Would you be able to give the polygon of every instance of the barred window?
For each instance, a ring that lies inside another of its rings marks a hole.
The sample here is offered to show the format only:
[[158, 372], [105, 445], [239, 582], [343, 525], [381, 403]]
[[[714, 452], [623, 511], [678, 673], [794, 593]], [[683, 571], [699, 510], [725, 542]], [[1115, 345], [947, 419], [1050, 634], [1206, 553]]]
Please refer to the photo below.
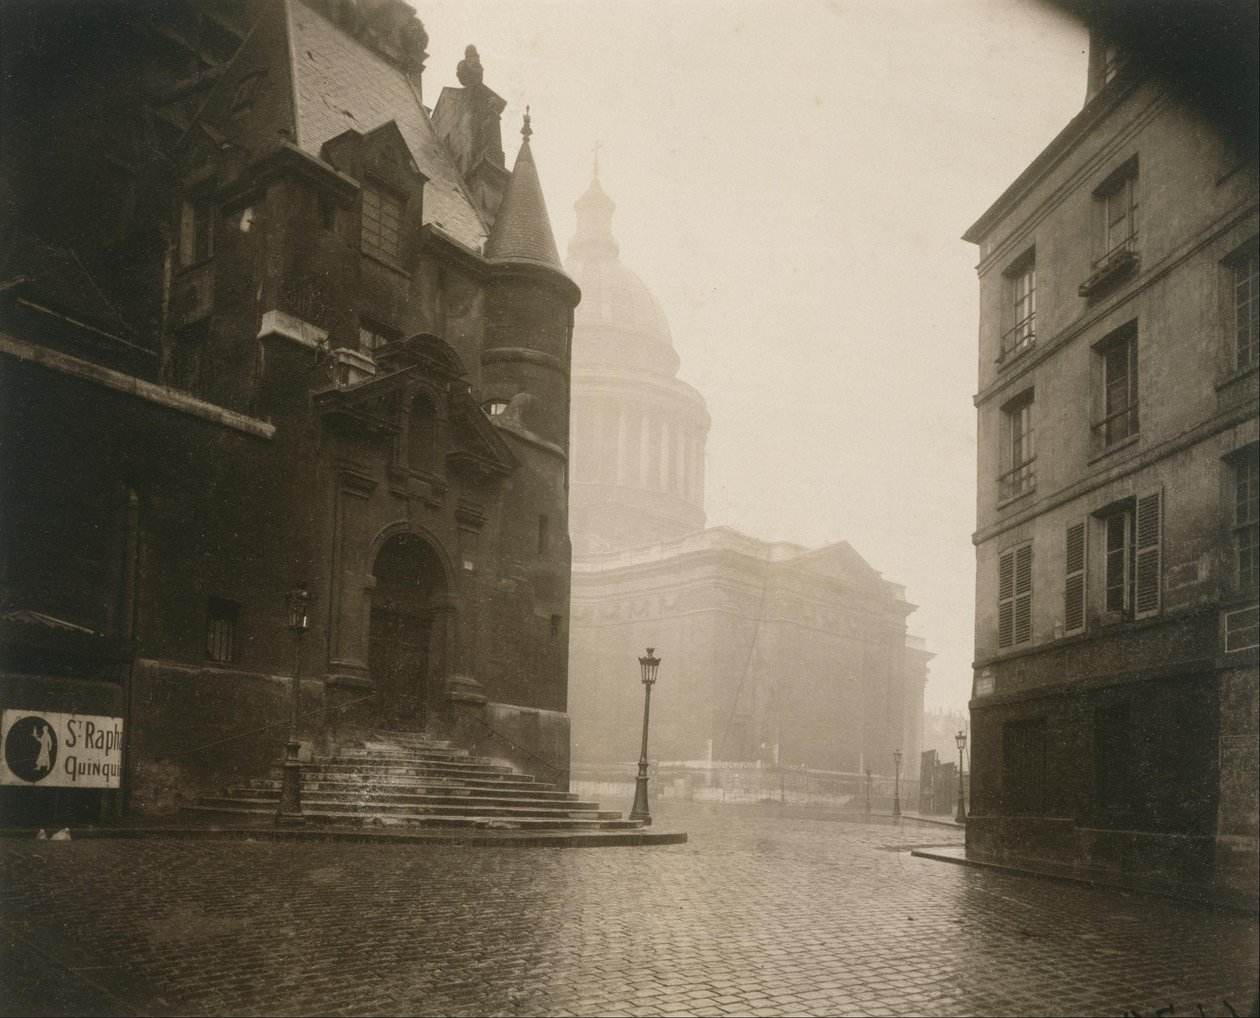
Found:
[[1234, 513], [1237, 585], [1240, 592], [1255, 591], [1260, 584], [1260, 496], [1257, 491], [1260, 478], [1260, 458], [1254, 445], [1234, 462]]
[[393, 262], [400, 261], [402, 249], [401, 241], [403, 202], [375, 188], [364, 187], [362, 191], [362, 222], [361, 243], [363, 251]]
[[1108, 336], [1096, 349], [1101, 362], [1102, 408], [1103, 416], [1093, 427], [1101, 434], [1103, 447], [1109, 447], [1137, 434], [1139, 429], [1138, 386], [1138, 351], [1136, 322], [1130, 322]]
[[1101, 240], [1100, 253], [1094, 264], [1102, 264], [1121, 252], [1132, 252], [1136, 250], [1138, 237], [1138, 175], [1136, 161], [1108, 181], [1094, 194], [1101, 214]]
[[230, 663], [236, 660], [237, 626], [240, 606], [237, 602], [220, 598], [210, 598], [208, 603], [206, 641], [206, 655], [209, 660], [220, 663]]
[[1006, 319], [1012, 323], [1003, 334], [999, 356], [999, 363], [1032, 346], [1036, 337], [1036, 267], [1035, 252], [1030, 250], [1016, 261], [1005, 273], [1008, 293], [1008, 313], [1013, 317]]
[[1260, 297], [1258, 293], [1258, 258], [1254, 245], [1250, 251], [1234, 260], [1232, 267], [1236, 368], [1240, 371], [1256, 365], [1258, 358], [1258, 333], [1260, 329]]
[[999, 479], [999, 500], [1007, 500], [1035, 488], [1034, 459], [1034, 431], [1032, 421], [1034, 391], [1029, 389], [1006, 404], [1002, 410], [1002, 424], [1001, 473]]

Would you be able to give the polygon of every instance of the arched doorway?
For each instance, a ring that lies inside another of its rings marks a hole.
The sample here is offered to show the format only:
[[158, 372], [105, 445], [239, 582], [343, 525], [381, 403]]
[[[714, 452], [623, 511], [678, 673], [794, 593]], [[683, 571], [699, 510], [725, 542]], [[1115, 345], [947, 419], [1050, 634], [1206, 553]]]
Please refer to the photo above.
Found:
[[436, 609], [446, 591], [445, 571], [434, 549], [419, 536], [403, 533], [389, 538], [379, 551], [373, 570], [376, 581], [371, 597], [368, 666], [376, 688], [378, 713], [383, 719], [417, 729], [425, 727], [434, 683], [442, 679], [443, 626], [435, 625]]

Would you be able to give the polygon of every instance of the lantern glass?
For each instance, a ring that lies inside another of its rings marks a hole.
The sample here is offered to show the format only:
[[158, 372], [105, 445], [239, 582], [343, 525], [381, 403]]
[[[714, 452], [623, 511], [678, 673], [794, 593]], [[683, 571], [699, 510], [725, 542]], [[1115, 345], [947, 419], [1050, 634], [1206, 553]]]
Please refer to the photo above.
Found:
[[639, 661], [641, 668], [641, 677], [644, 684], [650, 686], [655, 683], [660, 662], [659, 658], [654, 656], [654, 648], [648, 647], [645, 657], [640, 657]]
[[902, 751], [899, 749], [895, 749], [893, 752], [895, 762], [898, 764], [901, 762], [902, 756]]
[[287, 596], [289, 613], [288, 628], [295, 633], [305, 632], [309, 627], [309, 614], [312, 597], [303, 584], [289, 592]]
[[964, 749], [967, 741], [967, 736], [963, 731], [959, 731], [955, 737], [956, 745], [960, 752]]

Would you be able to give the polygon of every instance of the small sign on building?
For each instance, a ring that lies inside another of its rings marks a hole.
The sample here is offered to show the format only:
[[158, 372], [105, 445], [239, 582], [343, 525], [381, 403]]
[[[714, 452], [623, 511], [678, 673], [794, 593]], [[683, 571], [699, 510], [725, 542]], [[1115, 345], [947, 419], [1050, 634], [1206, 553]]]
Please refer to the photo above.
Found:
[[94, 789], [118, 789], [121, 783], [122, 741], [122, 717], [58, 713], [35, 710], [5, 709], [0, 717], [0, 785]]

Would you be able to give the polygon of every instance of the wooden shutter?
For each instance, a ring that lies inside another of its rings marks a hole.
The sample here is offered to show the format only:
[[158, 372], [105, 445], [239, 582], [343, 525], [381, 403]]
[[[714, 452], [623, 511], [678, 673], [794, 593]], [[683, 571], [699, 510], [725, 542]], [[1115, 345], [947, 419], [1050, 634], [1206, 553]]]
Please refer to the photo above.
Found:
[[1066, 576], [1064, 610], [1064, 629], [1067, 634], [1085, 629], [1085, 617], [1087, 543], [1087, 529], [1085, 521], [1068, 526], [1066, 533], [1065, 568]]
[[1015, 550], [1014, 581], [1014, 644], [1030, 642], [1032, 637], [1032, 545], [1029, 544]]
[[1157, 614], [1160, 608], [1161, 580], [1161, 540], [1162, 532], [1161, 509], [1161, 495], [1159, 491], [1139, 497], [1137, 501], [1135, 527], [1136, 535], [1136, 566], [1134, 618], [1142, 618]]
[[1005, 648], [1012, 645], [1014, 628], [1014, 606], [1013, 602], [1014, 584], [1014, 551], [1007, 551], [1000, 556], [999, 569], [999, 648]]
[[1031, 641], [1032, 632], [1031, 602], [1032, 594], [1032, 545], [1028, 544], [1001, 554], [999, 563], [999, 647], [1003, 648]]

